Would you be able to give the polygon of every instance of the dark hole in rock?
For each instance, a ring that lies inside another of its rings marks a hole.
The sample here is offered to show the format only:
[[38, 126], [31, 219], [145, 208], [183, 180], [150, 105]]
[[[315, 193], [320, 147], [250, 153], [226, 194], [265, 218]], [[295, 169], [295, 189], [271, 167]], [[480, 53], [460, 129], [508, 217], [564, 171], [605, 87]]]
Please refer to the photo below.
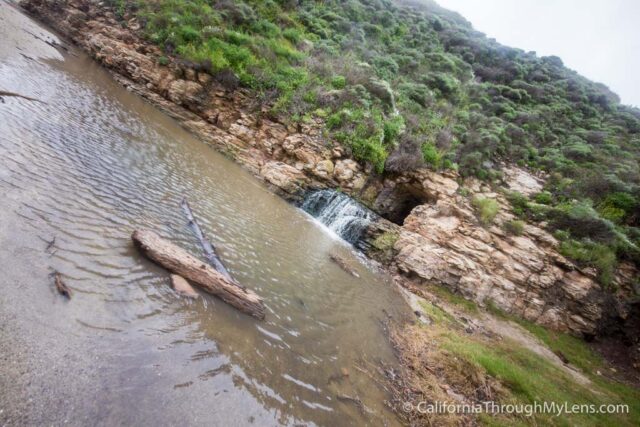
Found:
[[379, 194], [374, 204], [374, 209], [382, 216], [390, 221], [399, 225], [403, 225], [405, 219], [415, 207], [429, 202], [428, 197], [419, 190], [412, 186], [408, 185], [400, 185], [383, 189]]

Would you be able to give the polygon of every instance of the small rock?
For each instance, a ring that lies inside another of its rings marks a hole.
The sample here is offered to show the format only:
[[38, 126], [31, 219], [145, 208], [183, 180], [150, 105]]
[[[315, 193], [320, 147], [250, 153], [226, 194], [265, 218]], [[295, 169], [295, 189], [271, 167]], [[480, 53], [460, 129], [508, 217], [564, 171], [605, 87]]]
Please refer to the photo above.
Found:
[[200, 296], [189, 283], [185, 279], [178, 275], [173, 274], [170, 276], [171, 280], [172, 286], [176, 292], [183, 296], [190, 298], [196, 298]]
[[334, 168], [334, 163], [330, 160], [320, 160], [316, 165], [314, 169], [314, 174], [322, 178], [326, 178], [332, 175]]
[[205, 86], [209, 84], [211, 80], [211, 76], [208, 74], [203, 72], [199, 72], [197, 78], [198, 82], [202, 85]]
[[337, 161], [335, 167], [333, 171], [334, 176], [338, 181], [343, 182], [351, 180], [354, 176], [355, 172], [359, 166], [354, 160], [348, 159]]
[[185, 79], [191, 81], [195, 81], [196, 79], [196, 74], [195, 70], [191, 68], [187, 68], [185, 71]]

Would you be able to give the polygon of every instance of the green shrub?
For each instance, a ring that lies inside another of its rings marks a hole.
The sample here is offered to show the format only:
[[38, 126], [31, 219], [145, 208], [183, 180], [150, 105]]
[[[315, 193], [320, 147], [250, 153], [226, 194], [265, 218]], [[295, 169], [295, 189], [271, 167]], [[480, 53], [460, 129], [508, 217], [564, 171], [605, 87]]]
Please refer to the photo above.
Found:
[[526, 196], [516, 191], [506, 192], [506, 197], [512, 206], [513, 211], [516, 215], [521, 217], [525, 216], [529, 208], [529, 201]]
[[589, 241], [579, 241], [570, 239], [562, 242], [560, 246], [560, 252], [565, 256], [576, 261], [581, 264], [590, 266], [596, 268], [598, 272], [598, 278], [601, 284], [609, 286], [612, 283], [617, 262], [616, 253], [610, 248], [601, 244]]
[[433, 144], [429, 143], [424, 143], [426, 144], [422, 144], [421, 151], [422, 149], [422, 155], [425, 162], [430, 165], [437, 169], [441, 166], [442, 159], [442, 155]]
[[552, 209], [551, 207], [544, 204], [534, 203], [527, 203], [527, 217], [532, 220], [539, 221], [544, 221], [548, 219], [549, 213]]
[[549, 212], [552, 222], [552, 226], [556, 229], [561, 229], [568, 230], [574, 238], [587, 238], [604, 243], [612, 243], [616, 238], [615, 226], [609, 221], [603, 218], [594, 210], [588, 201], [583, 201], [579, 202], [573, 202], [560, 205]]
[[296, 44], [300, 42], [303, 38], [303, 34], [302, 31], [301, 31], [296, 28], [286, 28], [282, 33], [283, 37], [284, 37], [292, 43]]
[[336, 89], [343, 89], [346, 85], [346, 80], [344, 76], [337, 75], [332, 78], [331, 83], [332, 87]]
[[622, 192], [614, 192], [616, 193], [609, 194], [597, 207], [598, 212], [605, 218], [616, 223], [622, 223], [626, 217], [632, 214], [638, 203], [630, 194]]
[[406, 82], [399, 85], [398, 89], [402, 97], [407, 98], [421, 106], [424, 107], [428, 106], [433, 100], [433, 96], [431, 91], [428, 86], [418, 83], [410, 83]]
[[233, 44], [238, 45], [244, 46], [251, 45], [254, 39], [249, 35], [241, 32], [230, 30], [225, 31], [225, 36], [228, 41]]
[[304, 59], [304, 54], [298, 51], [293, 47], [291, 46], [289, 42], [284, 39], [271, 39], [265, 42], [269, 49], [278, 56], [291, 61], [298, 61]]
[[251, 30], [256, 33], [271, 38], [277, 37], [280, 33], [280, 28], [273, 23], [265, 19], [260, 19], [259, 21], [255, 22], [251, 26]]
[[356, 136], [348, 140], [352, 149], [355, 158], [361, 160], [367, 161], [371, 163], [376, 171], [381, 174], [384, 170], [385, 161], [388, 156], [388, 153], [378, 137], [361, 138], [361, 137]]
[[374, 63], [374, 67], [379, 78], [388, 81], [395, 79], [399, 71], [399, 67], [395, 60], [390, 57], [384, 56], [375, 58], [373, 62]]
[[339, 111], [332, 114], [327, 118], [326, 123], [327, 127], [330, 129], [336, 129], [340, 127], [341, 127], [344, 122], [344, 113], [343, 111]]
[[390, 145], [394, 144], [399, 135], [401, 134], [404, 129], [404, 121], [402, 115], [394, 115], [393, 117], [385, 121], [383, 125], [384, 142], [386, 145]]
[[353, 156], [358, 160], [370, 163], [378, 173], [383, 173], [385, 162], [389, 154], [384, 139], [384, 130], [383, 115], [380, 110], [368, 111], [364, 109], [350, 109], [346, 108], [329, 116], [328, 123], [330, 129], [339, 130], [334, 134], [336, 139], [340, 142], [347, 144], [351, 149]]
[[458, 94], [459, 82], [453, 77], [447, 74], [438, 72], [425, 76], [424, 80], [426, 84], [430, 87], [435, 89], [439, 92], [442, 97], [451, 98]]
[[181, 42], [186, 43], [192, 43], [200, 40], [200, 32], [189, 25], [182, 25], [177, 32], [177, 36]]
[[547, 191], [542, 191], [544, 192], [537, 193], [534, 198], [535, 201], [540, 204], [548, 205], [552, 204], [553, 200], [553, 197], [551, 193]]
[[472, 201], [472, 203], [476, 210], [480, 221], [483, 225], [487, 226], [492, 224], [499, 210], [499, 206], [496, 200], [488, 198], [475, 197]]
[[524, 231], [524, 227], [525, 223], [523, 221], [519, 220], [510, 220], [512, 221], [507, 221], [504, 225], [505, 231], [506, 231], [511, 234], [518, 236], [522, 235]]

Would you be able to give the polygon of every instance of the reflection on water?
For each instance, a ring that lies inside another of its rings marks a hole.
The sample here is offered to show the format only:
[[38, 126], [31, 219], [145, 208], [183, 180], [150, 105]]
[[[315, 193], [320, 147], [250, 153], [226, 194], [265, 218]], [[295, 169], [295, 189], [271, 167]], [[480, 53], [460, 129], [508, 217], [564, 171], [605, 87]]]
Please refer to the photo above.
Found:
[[[1, 2], [0, 48], [0, 88], [39, 98], [47, 104], [8, 99], [0, 107], [0, 263], [2, 267], [0, 309], [4, 342], [12, 342], [13, 359], [20, 365], [4, 381], [26, 396], [27, 421], [52, 423], [149, 424], [263, 425], [294, 424], [347, 425], [397, 423], [382, 405], [385, 397], [370, 377], [356, 368], [359, 363], [392, 360], [392, 355], [378, 321], [400, 303], [391, 285], [363, 264], [358, 264], [359, 279], [346, 273], [328, 259], [333, 250], [352, 257], [350, 248], [329, 235], [304, 213], [280, 200], [244, 171], [180, 129], [177, 124], [115, 84], [106, 73], [79, 52], [56, 61], [56, 51], [36, 52], [37, 39], [13, 29], [15, 47], [8, 48], [6, 21], [32, 26]], [[217, 247], [232, 276], [265, 298], [268, 319], [259, 323], [209, 296], [191, 302], [172, 293], [166, 272], [141, 258], [130, 245], [130, 232], [137, 227], [149, 227], [196, 254], [200, 251], [178, 203], [187, 195], [201, 225]], [[75, 296], [65, 304], [50, 291], [50, 269], [61, 271]], [[364, 412], [337, 395], [359, 396], [368, 410]], [[0, 392], [6, 406], [11, 406], [11, 397]], [[45, 249], [55, 236], [52, 249]]]

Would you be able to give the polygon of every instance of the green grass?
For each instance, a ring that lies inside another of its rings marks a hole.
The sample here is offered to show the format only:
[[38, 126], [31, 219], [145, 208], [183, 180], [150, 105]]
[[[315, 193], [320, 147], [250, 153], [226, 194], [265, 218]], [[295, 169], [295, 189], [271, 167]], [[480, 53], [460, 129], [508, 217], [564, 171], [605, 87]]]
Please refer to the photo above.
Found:
[[553, 331], [542, 326], [516, 316], [510, 315], [499, 309], [490, 300], [486, 306], [488, 311], [500, 319], [517, 323], [537, 338], [550, 349], [555, 352], [561, 352], [569, 361], [569, 363], [578, 368], [587, 374], [592, 374], [603, 367], [604, 363], [602, 357], [597, 354], [582, 340], [569, 334]]
[[499, 206], [496, 200], [488, 198], [475, 197], [472, 201], [472, 203], [477, 212], [478, 218], [483, 225], [487, 226], [492, 224], [499, 210]]
[[462, 296], [458, 294], [452, 292], [443, 286], [434, 285], [429, 288], [429, 292], [434, 294], [448, 303], [456, 306], [466, 312], [472, 314], [478, 313], [479, 311], [478, 306], [472, 301], [467, 300]]
[[603, 285], [608, 286], [612, 284], [617, 264], [616, 253], [609, 247], [603, 244], [589, 241], [581, 241], [569, 239], [562, 242], [560, 246], [560, 253], [565, 256], [574, 260], [579, 263], [595, 267], [598, 271], [598, 279]]
[[526, 320], [505, 313], [489, 301], [487, 305], [488, 311], [500, 319], [515, 322], [532, 334], [552, 351], [562, 353], [573, 367], [576, 368], [592, 381], [591, 385], [585, 387], [577, 383], [566, 373], [545, 359], [518, 344], [506, 341], [498, 343], [488, 343], [453, 332], [447, 332], [444, 347], [480, 367], [491, 376], [498, 379], [509, 388], [510, 397], [520, 401], [530, 402], [536, 400], [577, 403], [593, 403], [597, 404], [624, 403], [629, 405], [630, 413], [615, 415], [593, 414], [573, 415], [569, 418], [535, 417], [543, 425], [574, 425], [597, 426], [640, 425], [640, 390], [597, 374], [598, 371], [605, 372], [606, 364], [602, 357], [589, 347], [587, 343], [580, 339], [565, 333], [556, 332]]
[[441, 168], [443, 160], [443, 155], [433, 144], [429, 143], [424, 143], [421, 147], [423, 158], [426, 163], [432, 166], [436, 169]]
[[552, 331], [544, 327], [522, 319], [513, 317], [512, 320], [516, 322], [535, 336], [549, 348], [555, 352], [561, 352], [569, 361], [574, 366], [586, 373], [595, 373], [597, 369], [601, 369], [604, 363], [601, 357], [592, 351], [584, 341], [568, 334]]
[[[625, 385], [614, 383], [603, 378], [595, 379], [591, 389], [579, 384], [567, 373], [547, 360], [514, 342], [507, 340], [497, 342], [480, 340], [449, 331], [441, 334], [441, 346], [448, 352], [469, 362], [504, 385], [508, 391], [500, 400], [504, 403], [516, 403], [551, 402], [575, 404], [594, 404], [627, 403], [630, 408], [630, 414], [574, 414], [557, 417], [546, 414], [535, 414], [531, 422], [538, 425], [625, 426], [640, 425], [640, 392]], [[567, 351], [574, 343], [561, 346]]]
[[510, 234], [518, 236], [522, 235], [524, 231], [524, 225], [525, 225], [524, 221], [518, 220], [510, 220], [512, 221], [507, 221], [504, 225], [504, 229]]
[[426, 301], [421, 301], [421, 306], [430, 319], [436, 324], [446, 324], [450, 325], [458, 323], [454, 317], [440, 308]]

